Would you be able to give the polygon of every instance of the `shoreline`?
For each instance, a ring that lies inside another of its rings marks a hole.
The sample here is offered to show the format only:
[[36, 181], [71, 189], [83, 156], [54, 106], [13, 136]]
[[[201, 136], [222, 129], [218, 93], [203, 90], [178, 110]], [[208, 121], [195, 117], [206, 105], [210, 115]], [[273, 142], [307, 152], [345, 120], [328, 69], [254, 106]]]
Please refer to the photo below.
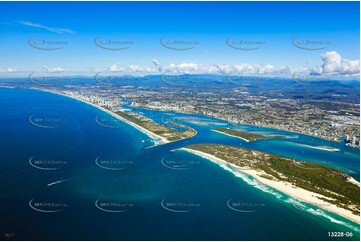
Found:
[[[292, 133], [293, 133], [297, 135], [302, 135], [307, 136], [311, 138], [315, 138], [330, 142], [335, 142], [333, 143], [339, 144], [343, 141], [327, 139], [323, 137], [316, 136], [308, 133], [303, 133], [299, 131], [295, 131], [291, 130], [283, 129], [276, 127], [264, 125], [259, 125], [248, 123], [241, 123], [233, 124], [228, 122], [228, 121], [218, 117], [209, 116], [205, 114], [197, 113], [189, 113], [185, 112], [185, 114], [193, 114], [202, 115], [208, 118], [217, 119], [228, 123], [232, 125], [244, 125], [261, 128], [269, 129], [283, 132]], [[36, 90], [54, 93], [57, 94], [61, 95], [63, 94], [56, 93], [51, 91], [33, 88], [32, 87], [28, 88], [23, 88], [7, 86], [0, 86], [0, 88], [17, 89], [27, 89]], [[141, 107], [144, 109], [157, 111], [161, 111], [160, 109], [145, 107]], [[360, 147], [353, 147], [345, 145], [345, 147], [356, 149], [360, 150]], [[174, 112], [171, 110], [164, 110], [164, 112]], [[285, 138], [295, 138], [290, 136], [289, 136], [285, 135]], [[79, 100], [82, 101], [84, 100]]]
[[[324, 196], [301, 188], [295, 187], [293, 184], [286, 182], [269, 180], [260, 176], [263, 174], [267, 174], [262, 171], [247, 169], [247, 170], [207, 153], [187, 148], [181, 148], [178, 150], [183, 150], [193, 154], [209, 160], [215, 163], [225, 165], [230, 165], [239, 172], [252, 176], [256, 180], [262, 184], [266, 185], [291, 197], [315, 206], [343, 217], [360, 225], [360, 216], [354, 214], [350, 211], [343, 208], [338, 207], [335, 205], [325, 201], [318, 197], [328, 198]], [[356, 182], [354, 181], [348, 181], [351, 182]]]
[[[228, 123], [229, 124], [234, 126], [239, 125], [244, 125], [261, 128], [269, 129], [284, 132], [297, 134], [295, 135], [302, 135], [307, 136], [311, 138], [315, 138], [320, 139], [326, 141], [333, 142], [337, 144], [339, 144], [343, 142], [337, 140], [337, 141], [317, 136], [307, 133], [303, 133], [299, 131], [296, 131], [283, 129], [276, 127], [264, 125], [259, 125], [248, 123], [238, 123], [234, 124], [230, 123], [226, 120], [219, 117], [207, 116], [209, 115], [198, 113], [187, 113], [186, 111], [186, 114], [193, 114], [202, 115], [208, 118], [217, 119]], [[143, 108], [150, 110], [160, 111], [159, 109], [144, 107]], [[360, 149], [360, 147], [359, 147], [351, 147], [349, 148]], [[285, 134], [285, 138], [292, 138], [294, 137], [289, 137], [286, 135]], [[165, 112], [169, 111], [170, 110], [165, 110]]]
[[[307, 148], [320, 150], [324, 151], [335, 152], [339, 152], [340, 150], [341, 149], [331, 147], [323, 146], [315, 146], [304, 144], [297, 143], [295, 142], [288, 141], [286, 142], [292, 143], [296, 145], [305, 147]], [[237, 136], [233, 135], [223, 132], [213, 129], [210, 130], [214, 132], [215, 132], [232, 137], [241, 139], [247, 142], [251, 142], [250, 141], [244, 138]], [[260, 140], [263, 138], [255, 140], [255, 141]], [[285, 137], [283, 138], [287, 138], [289, 137]]]
[[247, 142], [251, 142], [250, 141], [244, 138], [237, 136], [225, 133], [217, 130], [211, 129], [211, 131], [219, 133], [225, 135], [236, 138], [241, 139]]
[[115, 118], [122, 121], [131, 126], [135, 128], [141, 132], [145, 134], [152, 139], [155, 144], [153, 145], [155, 146], [163, 144], [170, 143], [170, 141], [165, 138], [158, 135], [144, 128], [139, 125], [132, 122], [124, 118], [109, 110], [97, 105], [87, 101], [68, 95], [65, 94], [52, 91], [39, 89], [32, 89], [46, 92], [74, 99], [75, 100], [79, 101], [92, 106], [104, 112], [105, 112]]

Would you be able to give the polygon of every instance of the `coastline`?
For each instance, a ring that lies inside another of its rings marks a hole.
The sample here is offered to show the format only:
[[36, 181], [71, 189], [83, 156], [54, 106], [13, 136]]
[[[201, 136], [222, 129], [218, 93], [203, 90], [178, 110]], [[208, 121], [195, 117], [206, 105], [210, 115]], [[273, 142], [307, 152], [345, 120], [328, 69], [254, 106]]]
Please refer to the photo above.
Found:
[[[307, 136], [311, 138], [315, 138], [320, 139], [326, 141], [333, 142], [338, 144], [342, 142], [341, 141], [328, 139], [307, 133], [303, 133], [299, 131], [298, 131], [283, 129], [276, 127], [264, 125], [247, 123], [241, 123], [233, 124], [229, 123], [229, 124], [234, 125], [245, 125], [262, 128], [291, 133], [293, 133], [297, 135], [302, 135]], [[73, 97], [58, 93], [51, 91], [34, 88], [23, 88], [7, 86], [0, 86], [0, 88], [17, 89], [29, 89], [36, 90], [53, 93], [66, 96], [72, 98], [74, 98]], [[208, 116], [208, 115], [200, 113], [196, 113], [184, 112], [186, 114], [197, 114], [202, 115], [208, 118], [217, 119], [228, 123], [228, 121], [219, 117]], [[147, 107], [143, 107], [144, 109], [151, 110], [159, 111], [159, 109], [151, 108]], [[298, 137], [284, 135], [286, 136], [283, 138], [296, 138]], [[355, 147], [347, 146], [347, 147], [360, 150], [360, 147]], [[172, 110], [165, 110], [165, 112], [172, 112]], [[84, 100], [80, 100], [78, 101], [82, 101]]]
[[[180, 148], [182, 149], [212, 161], [219, 164], [226, 164], [231, 166], [235, 169], [240, 172], [245, 173], [251, 176], [256, 180], [264, 184], [288, 195], [310, 204], [312, 204], [326, 210], [346, 218], [359, 224], [360, 224], [360, 217], [353, 214], [348, 210], [340, 208], [333, 204], [325, 202], [324, 200], [317, 198], [320, 197], [326, 198], [324, 196], [316, 193], [311, 192], [301, 188], [297, 188], [290, 183], [269, 180], [259, 175], [263, 173], [256, 170], [245, 170], [240, 167], [218, 158], [212, 155], [202, 152], [190, 149], [184, 148]], [[36, 90], [50, 93], [67, 97], [90, 105], [128, 124], [137, 129], [151, 138], [152, 138], [155, 143], [155, 145], [169, 143], [167, 139], [151, 132], [140, 126], [134, 123], [119, 116], [115, 113], [102, 107], [78, 98], [64, 94], [53, 91], [44, 90], [38, 89], [32, 89]], [[360, 183], [355, 180], [351, 178], [349, 181], [350, 182], [360, 186]], [[212, 130], [212, 131], [221, 133], [226, 135], [233, 136], [218, 131]], [[320, 149], [328, 149], [324, 147], [320, 147]], [[244, 139], [240, 137], [232, 136], [234, 137]], [[311, 149], [315, 147], [310, 146]]]
[[211, 131], [219, 133], [225, 135], [236, 138], [241, 139], [247, 142], [251, 142], [250, 141], [244, 138], [237, 136], [228, 134], [217, 130], [211, 129]]
[[[252, 176], [257, 181], [274, 189], [306, 203], [313, 205], [343, 217], [349, 220], [360, 224], [360, 216], [354, 214], [350, 211], [339, 207], [331, 203], [325, 201], [319, 198], [326, 198], [325, 196], [300, 188], [296, 187], [292, 184], [287, 182], [275, 181], [267, 179], [260, 175], [267, 174], [260, 171], [248, 169], [243, 169], [240, 167], [207, 153], [187, 148], [180, 148], [180, 149], [209, 160], [217, 164], [227, 165], [231, 166], [239, 172]], [[356, 182], [354, 181], [348, 181], [351, 182]]]
[[90, 102], [65, 94], [52, 91], [39, 89], [33, 89], [46, 92], [50, 93], [67, 97], [84, 103], [92, 106], [104, 112], [105, 112], [113, 117], [126, 123], [135, 128], [141, 132], [145, 134], [153, 140], [155, 144], [154, 146], [156, 146], [162, 144], [170, 143], [170, 141], [165, 138], [158, 135], [128, 120], [122, 117], [111, 111], [100, 106], [94, 104]]

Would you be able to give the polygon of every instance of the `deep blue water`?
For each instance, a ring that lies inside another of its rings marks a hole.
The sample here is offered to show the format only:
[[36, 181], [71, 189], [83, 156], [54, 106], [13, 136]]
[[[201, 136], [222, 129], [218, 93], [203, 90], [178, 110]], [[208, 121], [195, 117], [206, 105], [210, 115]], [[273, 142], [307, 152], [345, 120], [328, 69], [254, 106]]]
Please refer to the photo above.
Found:
[[[154, 143], [147, 136], [126, 124], [115, 120], [110, 116], [91, 106], [66, 97], [33, 90], [9, 89], [0, 89], [0, 148], [1, 152], [0, 169], [0, 236], [8, 235], [17, 240], [331, 240], [327, 233], [333, 231], [353, 232], [353, 238], [342, 237], [342, 240], [356, 240], [360, 239], [359, 226], [334, 214], [319, 211], [316, 207], [300, 203], [283, 194], [258, 184], [250, 178], [207, 160], [182, 151], [171, 151], [185, 145], [197, 143], [221, 143], [256, 149], [308, 161], [317, 162], [342, 169], [359, 180], [359, 150], [346, 147], [341, 144], [289, 132], [243, 125], [236, 128], [268, 134], [282, 134], [292, 138], [255, 141], [251, 143], [210, 131], [214, 127], [226, 127], [230, 124], [198, 115], [189, 115], [140, 109], [136, 110], [160, 123], [168, 124], [171, 119], [197, 129], [198, 135], [193, 138], [148, 149]], [[303, 145], [338, 147], [339, 152], [322, 151]]]

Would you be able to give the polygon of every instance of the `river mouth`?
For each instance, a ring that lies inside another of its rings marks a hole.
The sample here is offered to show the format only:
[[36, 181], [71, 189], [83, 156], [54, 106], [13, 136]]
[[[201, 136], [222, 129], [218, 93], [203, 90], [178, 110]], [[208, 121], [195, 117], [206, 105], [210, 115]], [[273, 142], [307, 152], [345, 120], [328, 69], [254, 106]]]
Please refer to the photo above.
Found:
[[[173, 152], [178, 148], [211, 140], [231, 145], [240, 144], [239, 140], [212, 133], [211, 128], [225, 126], [218, 120], [206, 120], [193, 115], [176, 114], [184, 124], [196, 129], [201, 135], [183, 141], [171, 143], [149, 149], [143, 149], [154, 144], [151, 138], [136, 129], [108, 118], [108, 114], [94, 107], [65, 97], [31, 90], [23, 90], [21, 96], [25, 103], [29, 100], [38, 100], [32, 105], [26, 105], [22, 108], [11, 106], [1, 112], [9, 116], [15, 111], [19, 114], [13, 121], [15, 125], [21, 122], [27, 123], [20, 134], [15, 126], [7, 126], [6, 131], [11, 138], [4, 154], [7, 160], [23, 160], [23, 163], [2, 163], [8, 172], [2, 176], [3, 184], [11, 184], [13, 191], [2, 188], [6, 195], [7, 205], [0, 209], [1, 214], [9, 214], [14, 218], [22, 217], [25, 224], [38, 233], [50, 239], [55, 238], [69, 239], [70, 234], [61, 235], [60, 231], [64, 225], [60, 222], [48, 232], [38, 227], [31, 226], [29, 221], [43, 214], [50, 214], [49, 218], [41, 223], [58, 218], [75, 220], [85, 225], [78, 227], [81, 232], [93, 228], [82, 217], [72, 215], [76, 210], [81, 214], [91, 214], [96, 220], [92, 235], [100, 239], [112, 239], [131, 230], [135, 224], [143, 224], [143, 231], [148, 235], [140, 237], [128, 232], [128, 239], [153, 239], [160, 238], [150, 232], [154, 229], [163, 228], [169, 239], [177, 239], [177, 232], [182, 223], [187, 222], [197, 227], [200, 218], [210, 216], [209, 226], [220, 226], [216, 236], [223, 239], [254, 238], [252, 234], [241, 235], [237, 230], [217, 222], [216, 216], [228, 214], [229, 223], [241, 225], [246, 223], [256, 231], [259, 226], [260, 218], [278, 216], [280, 224], [290, 216], [297, 216], [305, 222], [304, 230], [312, 229], [310, 223], [315, 231], [321, 229], [312, 220], [322, 220], [324, 224], [335, 229], [347, 229], [359, 234], [358, 230], [348, 221], [336, 216], [331, 219], [324, 216], [317, 216], [313, 213], [298, 210], [304, 205], [294, 206], [283, 193], [276, 196], [251, 186], [231, 170], [185, 152]], [[28, 123], [29, 108], [36, 108], [44, 102], [54, 104], [53, 109], [64, 111], [73, 123], [54, 129], [42, 129]], [[107, 229], [114, 229], [117, 221], [128, 221], [114, 237], [105, 235], [99, 232], [105, 219], [115, 223]], [[273, 149], [272, 144], [277, 144], [281, 153], [280, 143], [290, 147], [281, 139], [243, 144], [258, 149]], [[145, 216], [154, 216], [165, 221], [159, 224], [148, 227], [138, 219]], [[206, 238], [200, 227], [197, 233], [186, 232], [183, 239]], [[21, 154], [15, 153], [12, 147], [21, 137], [23, 141]], [[107, 122], [121, 128], [110, 128], [99, 125], [94, 117], [102, 117], [98, 121]], [[311, 149], [310, 156], [317, 160], [324, 150]], [[10, 179], [9, 174], [18, 173], [20, 168], [22, 179]], [[162, 119], [163, 113], [141, 110], [146, 116], [148, 111]], [[30, 238], [34, 233], [29, 231], [24, 233], [24, 239]], [[84, 238], [79, 232], [71, 231], [75, 238]], [[14, 234], [21, 234], [20, 227], [15, 226]], [[342, 152], [328, 152], [344, 156], [349, 154]], [[51, 168], [51, 170], [38, 169], [28, 163], [43, 168]], [[295, 154], [305, 147], [295, 147]], [[16, 192], [25, 188], [26, 192], [20, 195]], [[6, 95], [15, 96], [16, 89]], [[279, 206], [279, 196], [285, 205]], [[300, 137], [302, 142], [308, 137]], [[294, 231], [301, 229], [295, 225]], [[261, 235], [257, 239], [267, 239]], [[287, 237], [292, 238], [291, 231]], [[47, 154], [42, 153], [46, 148]], [[16, 131], [17, 135], [11, 136]]]

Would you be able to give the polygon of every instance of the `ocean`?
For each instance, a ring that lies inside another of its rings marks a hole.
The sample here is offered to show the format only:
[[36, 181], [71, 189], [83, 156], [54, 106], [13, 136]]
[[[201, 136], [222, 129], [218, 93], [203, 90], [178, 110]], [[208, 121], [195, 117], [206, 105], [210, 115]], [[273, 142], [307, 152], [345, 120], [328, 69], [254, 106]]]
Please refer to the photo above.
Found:
[[[198, 135], [189, 139], [149, 148], [155, 143], [146, 135], [129, 125], [113, 118], [99, 109], [76, 100], [55, 94], [34, 90], [0, 88], [0, 148], [1, 152], [0, 167], [0, 228], [2, 239], [11, 238], [18, 240], [268, 240], [332, 240], [327, 233], [339, 231], [348, 234], [342, 240], [360, 240], [360, 225], [329, 212], [323, 211], [314, 206], [301, 203], [280, 192], [259, 184], [251, 178], [236, 171], [227, 166], [223, 166], [184, 151], [173, 151], [187, 145], [201, 143], [219, 143], [249, 148], [339, 168], [359, 180], [359, 150], [336, 143], [300, 134], [248, 125], [236, 125], [242, 130], [271, 135], [284, 135], [288, 138], [260, 140], [248, 143], [242, 140], [210, 131], [216, 127], [231, 127], [227, 122], [198, 115], [156, 111], [127, 107], [165, 125], [172, 125], [170, 119], [197, 129]], [[322, 150], [326, 146], [340, 151]]]

